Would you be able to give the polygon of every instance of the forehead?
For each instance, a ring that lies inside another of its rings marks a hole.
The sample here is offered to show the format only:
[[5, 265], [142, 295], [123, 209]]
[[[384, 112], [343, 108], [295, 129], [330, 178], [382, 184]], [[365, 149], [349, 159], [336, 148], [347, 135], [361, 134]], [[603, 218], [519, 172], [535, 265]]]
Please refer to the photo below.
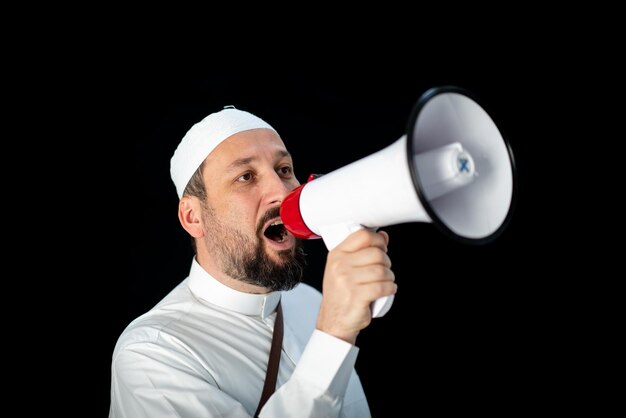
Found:
[[272, 159], [286, 152], [286, 148], [282, 140], [275, 131], [269, 129], [259, 128], [240, 132], [231, 136], [220, 143], [209, 155], [206, 161], [206, 165], [217, 168], [227, 166], [236, 160], [244, 158], [265, 159]]

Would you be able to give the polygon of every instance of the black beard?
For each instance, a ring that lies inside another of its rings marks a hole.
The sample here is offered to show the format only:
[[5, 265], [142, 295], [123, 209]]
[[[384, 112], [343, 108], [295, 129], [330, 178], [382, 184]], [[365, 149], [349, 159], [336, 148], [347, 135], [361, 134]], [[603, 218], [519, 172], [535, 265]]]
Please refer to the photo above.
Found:
[[[279, 216], [279, 208], [270, 209], [261, 219], [257, 227], [257, 238], [255, 242], [238, 231], [227, 227], [219, 222], [215, 217], [211, 208], [206, 205], [203, 216], [206, 226], [206, 240], [208, 248], [217, 252], [223, 272], [232, 278], [242, 282], [266, 288], [270, 291], [290, 290], [302, 281], [303, 274], [306, 263], [306, 257], [301, 240], [297, 239], [293, 250], [285, 250], [277, 253], [279, 260], [275, 261], [270, 258], [266, 252], [263, 227], [268, 220], [273, 219]], [[224, 237], [219, 243], [208, 237]]]
[[[282, 262], [278, 263], [269, 258], [264, 248], [263, 241], [256, 248], [254, 257], [247, 257], [243, 256], [239, 259], [240, 264], [236, 271], [226, 271], [230, 276], [243, 282], [266, 288], [270, 291], [277, 291], [290, 290], [302, 281], [303, 274], [306, 263], [305, 254], [300, 240], [296, 240], [296, 246], [293, 250], [285, 250], [278, 253], [281, 261]], [[234, 273], [240, 273], [235, 276]]]

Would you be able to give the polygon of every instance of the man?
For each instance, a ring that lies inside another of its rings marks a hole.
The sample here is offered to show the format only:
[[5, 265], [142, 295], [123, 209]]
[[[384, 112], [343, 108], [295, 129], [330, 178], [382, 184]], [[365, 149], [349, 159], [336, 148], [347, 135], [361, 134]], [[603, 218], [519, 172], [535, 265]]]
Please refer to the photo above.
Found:
[[265, 380], [275, 321], [282, 313], [284, 334], [275, 391], [258, 412], [260, 417], [362, 417], [370, 415], [368, 404], [354, 366], [358, 352], [355, 342], [359, 331], [369, 325], [371, 319], [370, 304], [377, 299], [397, 292], [387, 253], [388, 236], [385, 232], [357, 231], [329, 252], [324, 273], [322, 293], [301, 282], [305, 258], [300, 244], [282, 225], [279, 215], [280, 202], [299, 184], [294, 175], [292, 159], [278, 133], [266, 122], [253, 114], [230, 107], [209, 115], [186, 133], [171, 159], [171, 174], [179, 199], [178, 215], [181, 225], [192, 236], [195, 253], [188, 277], [150, 311], [133, 321], [120, 336], [113, 354], [110, 417], [252, 417], [258, 408]]

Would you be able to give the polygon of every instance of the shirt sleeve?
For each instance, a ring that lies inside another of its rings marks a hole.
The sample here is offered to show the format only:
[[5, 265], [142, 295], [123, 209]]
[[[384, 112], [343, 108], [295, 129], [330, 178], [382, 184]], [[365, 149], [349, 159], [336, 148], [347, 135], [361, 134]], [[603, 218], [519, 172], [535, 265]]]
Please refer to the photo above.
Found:
[[353, 371], [359, 349], [351, 344], [316, 329], [313, 333], [290, 379], [271, 396], [260, 413], [260, 417], [300, 416], [311, 417], [370, 417], [370, 412], [366, 400], [362, 399], [349, 405], [343, 405], [344, 396], [350, 380], [356, 377]]

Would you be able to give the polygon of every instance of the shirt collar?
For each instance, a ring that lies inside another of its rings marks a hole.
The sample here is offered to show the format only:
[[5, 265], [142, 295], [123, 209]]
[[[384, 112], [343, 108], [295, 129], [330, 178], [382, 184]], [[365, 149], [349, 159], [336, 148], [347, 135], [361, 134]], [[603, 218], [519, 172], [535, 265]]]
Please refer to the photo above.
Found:
[[264, 294], [254, 294], [238, 291], [223, 284], [206, 272], [194, 258], [191, 267], [189, 277], [189, 287], [192, 293], [199, 298], [214, 305], [246, 315], [251, 316], [259, 316], [264, 319], [274, 312], [281, 297], [281, 292], [277, 291]]

